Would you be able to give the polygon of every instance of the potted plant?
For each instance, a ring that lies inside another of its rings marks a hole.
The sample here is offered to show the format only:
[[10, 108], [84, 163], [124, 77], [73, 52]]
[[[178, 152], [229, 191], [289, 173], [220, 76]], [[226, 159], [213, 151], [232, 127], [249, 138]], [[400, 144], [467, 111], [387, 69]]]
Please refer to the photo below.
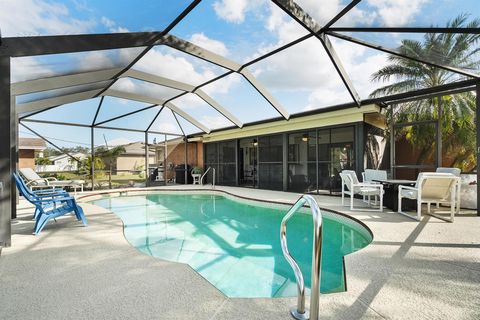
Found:
[[191, 174], [193, 178], [193, 184], [200, 184], [200, 179], [203, 172], [203, 169], [200, 167], [196, 166], [192, 168], [191, 173]]

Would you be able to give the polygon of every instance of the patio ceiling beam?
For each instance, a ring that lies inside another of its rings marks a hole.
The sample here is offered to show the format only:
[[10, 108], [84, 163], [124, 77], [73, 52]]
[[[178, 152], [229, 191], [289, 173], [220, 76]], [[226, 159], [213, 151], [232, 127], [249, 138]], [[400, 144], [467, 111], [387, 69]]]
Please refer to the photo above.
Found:
[[182, 82], [174, 80], [164, 77], [145, 72], [132, 69], [130, 69], [123, 74], [122, 77], [128, 77], [159, 85], [179, 90], [191, 92], [195, 89], [195, 86]]
[[[238, 72], [265, 98], [267, 102], [279, 112], [284, 118], [288, 120], [290, 115], [286, 109], [275, 99], [272, 96], [268, 91], [251, 73], [246, 70], [244, 70], [242, 65], [196, 45], [185, 40], [176, 37], [172, 35], [166, 35], [163, 39], [163, 44], [164, 44], [170, 47], [219, 66], [234, 72]], [[238, 125], [239, 121], [234, 121], [230, 120]], [[221, 75], [222, 78], [227, 75]], [[200, 86], [207, 85], [205, 83]]]
[[[131, 112], [114, 117], [108, 119], [94, 124], [94, 126], [100, 125], [126, 117], [138, 113], [151, 109], [158, 106], [157, 104], [154, 104]], [[103, 95], [102, 98], [104, 97]]]
[[12, 86], [12, 95], [20, 95], [51, 90], [64, 88], [87, 84], [95, 83], [113, 79], [117, 73], [122, 69], [120, 68], [111, 68], [113, 69], [108, 69], [93, 71], [71, 74], [67, 75], [55, 76], [44, 78], [13, 83]]
[[[21, 120], [21, 122], [34, 123], [47, 124], [65, 126], [70, 126], [86, 128], [92, 128], [92, 126], [84, 124], [71, 123], [65, 122], [60, 122], [43, 120], [27, 119], [23, 119], [25, 120]], [[118, 130], [116, 131], [120, 131], [137, 132], [143, 133], [146, 131], [138, 129], [122, 128], [118, 127], [100, 126], [94, 126], [95, 129]], [[181, 137], [183, 135], [177, 134], [168, 133], [157, 131], [149, 131], [150, 133], [161, 134], [167, 134]]]
[[92, 127], [94, 126], [98, 117], [100, 111], [103, 104], [104, 98], [106, 97], [102, 96], [100, 99], [99, 105], [98, 106], [96, 110], [96, 112], [92, 121]]
[[[129, 69], [123, 76], [131, 77], [136, 79], [171, 88], [188, 92], [195, 94], [203, 100], [229, 120], [241, 128], [243, 124], [239, 119], [202, 90], [192, 85], [182, 82], [151, 74], [145, 72]], [[177, 98], [184, 95], [184, 94], [175, 97], [167, 101], [168, 102]]]
[[480, 34], [480, 28], [460, 28], [438, 27], [332, 27], [328, 30], [336, 32], [361, 32], [368, 33], [366, 32], [391, 33], [449, 33]]
[[311, 33], [313, 33], [317, 39], [319, 39], [336, 70], [353, 100], [359, 107], [361, 104], [361, 100], [359, 95], [355, 89], [351, 80], [349, 77], [329, 39], [322, 32], [322, 27], [317, 23], [298, 5], [292, 0], [272, 0], [275, 4], [296, 21]]
[[269, 92], [251, 73], [248, 69], [244, 69], [240, 71], [240, 72], [243, 77], [252, 85], [255, 90], [269, 102], [274, 109], [287, 120], [290, 118], [290, 114]]
[[323, 26], [321, 30], [327, 30], [335, 23], [339, 20], [346, 14], [356, 6], [362, 0], [353, 0], [346, 6], [333, 18]]
[[198, 89], [193, 92], [195, 94], [208, 104], [225, 117], [230, 121], [240, 128], [244, 127], [243, 126], [243, 123], [235, 116], [230, 112], [222, 106], [215, 100], [207, 94], [202, 90]]
[[404, 58], [428, 65], [438, 68], [464, 75], [469, 77], [480, 78], [480, 75], [469, 71], [458, 68], [448, 66], [432, 62], [426, 59], [424, 59], [405, 54], [396, 49], [391, 49], [365, 41], [348, 36], [334, 32], [327, 31], [326, 33], [331, 36], [350, 42], [360, 45], [368, 47], [375, 50], [381, 51], [386, 53]]
[[78, 35], [46, 36], [18, 37], [2, 38], [2, 44], [0, 47], [0, 56], [21, 57], [54, 54], [60, 54], [81, 52], [107, 50], [140, 47], [161, 44], [162, 32], [130, 32], [128, 33], [98, 34]]
[[241, 64], [239, 64], [224, 57], [198, 46], [190, 42], [179, 38], [173, 35], [169, 34], [162, 37], [162, 44], [163, 44], [172, 48], [193, 56], [201, 59], [208, 62], [232, 71], [237, 71], [241, 68]]
[[151, 46], [161, 44], [161, 38], [173, 28], [177, 24], [197, 5], [202, 1], [195, 0], [164, 30], [160, 32], [133, 32], [123, 33], [101, 34], [68, 35], [54, 36], [9, 37], [3, 38], [0, 48], [0, 56], [19, 57], [52, 54], [57, 54], [105, 50]]
[[186, 137], [185, 132], [182, 127], [175, 113], [176, 112], [171, 111], [176, 121], [176, 122], [180, 129], [184, 137]]
[[[112, 69], [60, 76], [36, 80], [30, 80], [14, 84], [17, 94], [23, 94], [48, 90], [57, 89], [90, 83], [102, 82], [116, 76], [116, 75], [121, 68], [114, 68]], [[120, 78], [130, 77], [138, 80], [187, 92], [194, 93], [229, 120], [241, 128], [243, 124], [240, 120], [206, 93], [192, 85], [160, 76], [154, 75], [146, 72], [130, 69], [123, 73]], [[123, 116], [131, 115], [145, 110], [141, 109]], [[105, 90], [103, 89], [96, 94], [100, 97]], [[106, 122], [121, 118], [121, 116], [117, 118], [108, 120]], [[181, 95], [179, 95], [173, 98], [177, 98]]]
[[67, 152], [63, 149], [40, 134], [23, 123], [21, 121], [19, 124], [40, 138], [54, 147], [62, 153], [66, 155], [70, 158], [80, 163], [81, 161], [80, 159], [75, 157], [68, 152]]
[[[200, 0], [194, 0], [160, 33], [157, 39], [162, 37], [167, 34], [192, 10], [202, 1]], [[102, 91], [99, 95], [112, 87], [116, 82], [120, 76], [129, 70], [143, 57], [155, 46], [152, 44], [148, 46], [134, 59], [122, 70], [115, 76], [115, 80]]]
[[93, 98], [103, 89], [96, 89], [77, 93], [69, 94], [45, 99], [37, 100], [30, 102], [16, 105], [16, 110], [17, 114], [20, 114], [38, 111], [53, 107], [56, 107], [65, 104], [76, 102]]
[[150, 129], [153, 125], [160, 114], [163, 110], [164, 108], [163, 104], [155, 116], [150, 123], [145, 132], [149, 132]]
[[115, 90], [109, 89], [104, 94], [104, 95], [127, 99], [131, 100], [138, 101], [160, 105], [163, 105], [180, 115], [185, 119], [193, 124], [197, 127], [204, 131], [204, 132], [209, 133], [211, 130], [199, 122], [191, 116], [170, 102], [167, 102], [161, 99], [140, 94], [132, 93], [127, 93]]
[[467, 88], [477, 84], [478, 80], [476, 79], [471, 79], [467, 80], [459, 81], [441, 85], [402, 93], [386, 96], [368, 99], [363, 102], [366, 104], [378, 103], [382, 103], [391, 104], [389, 103], [395, 101], [397, 102], [402, 99], [406, 99], [423, 97], [429, 94], [436, 94], [450, 90], [453, 90], [463, 88]]
[[454, 89], [444, 91], [436, 92], [428, 94], [416, 96], [415, 97], [407, 98], [396, 100], [389, 101], [389, 103], [395, 104], [408, 102], [421, 100], [424, 99], [428, 99], [440, 97], [448, 95], [452, 95], [466, 92], [473, 91], [475, 90], [475, 86], [468, 86], [470, 87], [465, 87]]

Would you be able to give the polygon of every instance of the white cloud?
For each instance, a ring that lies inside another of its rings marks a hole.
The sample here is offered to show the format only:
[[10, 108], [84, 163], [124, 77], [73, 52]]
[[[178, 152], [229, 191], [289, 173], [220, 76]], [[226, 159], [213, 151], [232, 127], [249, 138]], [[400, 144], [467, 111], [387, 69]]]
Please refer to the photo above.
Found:
[[201, 123], [205, 125], [209, 128], [213, 129], [231, 126], [233, 125], [229, 120], [222, 116], [202, 116], [200, 120]]
[[104, 16], [102, 16], [100, 22], [101, 20], [101, 22], [105, 27], [110, 28], [114, 27], [117, 24], [114, 21]]
[[245, 20], [245, 15], [248, 9], [250, 0], [223, 0], [219, 1], [216, 1], [213, 5], [215, 11], [218, 16], [228, 22], [237, 23], [241, 23]]
[[2, 9], [0, 11], [0, 24], [2, 28], [2, 36], [9, 36], [44, 35], [67, 34], [75, 34], [86, 33], [96, 25], [96, 22], [92, 20], [81, 20], [72, 17], [67, 7], [60, 2], [56, 2], [52, 1], [48, 2], [35, 0], [1, 0]]
[[119, 26], [117, 26], [116, 22], [104, 16], [102, 16], [100, 20], [101, 23], [112, 33], [125, 33], [130, 31], [127, 28]]
[[377, 10], [379, 16], [386, 27], [397, 26], [402, 26], [407, 24], [412, 21], [415, 16], [419, 13], [423, 5], [424, 5], [431, 0], [398, 0], [394, 1], [384, 0], [368, 0], [368, 3]]
[[190, 37], [189, 41], [196, 45], [213, 52], [222, 56], [227, 56], [229, 53], [229, 51], [224, 43], [220, 41], [212, 39], [208, 37], [203, 33], [195, 33]]

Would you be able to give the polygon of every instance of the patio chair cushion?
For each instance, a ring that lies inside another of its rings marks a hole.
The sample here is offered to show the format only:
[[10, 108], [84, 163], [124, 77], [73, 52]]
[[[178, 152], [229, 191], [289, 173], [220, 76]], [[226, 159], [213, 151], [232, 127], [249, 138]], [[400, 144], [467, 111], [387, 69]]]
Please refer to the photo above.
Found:
[[401, 191], [401, 195], [403, 198], [416, 199], [418, 194], [417, 190], [402, 189]]
[[374, 195], [378, 195], [380, 194], [380, 190], [379, 188], [371, 187], [355, 187], [355, 193], [359, 194], [363, 196]]

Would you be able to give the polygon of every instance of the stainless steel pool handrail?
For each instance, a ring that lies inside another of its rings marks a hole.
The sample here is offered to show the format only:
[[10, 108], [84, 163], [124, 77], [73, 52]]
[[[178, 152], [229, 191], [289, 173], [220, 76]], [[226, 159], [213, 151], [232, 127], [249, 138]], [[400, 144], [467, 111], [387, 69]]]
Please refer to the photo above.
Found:
[[[297, 306], [292, 308], [290, 312], [293, 317], [300, 320], [311, 319], [317, 320], [319, 312], [319, 300], [321, 272], [322, 237], [322, 215], [319, 207], [315, 199], [309, 195], [303, 195], [289, 210], [282, 220], [280, 230], [280, 238], [282, 250], [284, 255], [294, 272], [297, 284], [298, 297], [297, 298]], [[303, 207], [306, 202], [309, 205], [312, 213], [314, 227], [313, 234], [312, 271], [311, 285], [310, 308], [310, 313], [305, 307], [305, 285], [303, 275], [298, 264], [289, 252], [287, 240], [287, 222], [299, 209]]]
[[214, 168], [210, 166], [210, 167], [207, 168], [207, 169], [201, 177], [200, 180], [200, 185], [204, 186], [203, 185], [203, 180], [204, 178], [210, 170], [211, 169], [212, 169], [213, 175], [212, 187], [213, 189], [215, 188], [215, 184], [216, 172], [215, 168]]

